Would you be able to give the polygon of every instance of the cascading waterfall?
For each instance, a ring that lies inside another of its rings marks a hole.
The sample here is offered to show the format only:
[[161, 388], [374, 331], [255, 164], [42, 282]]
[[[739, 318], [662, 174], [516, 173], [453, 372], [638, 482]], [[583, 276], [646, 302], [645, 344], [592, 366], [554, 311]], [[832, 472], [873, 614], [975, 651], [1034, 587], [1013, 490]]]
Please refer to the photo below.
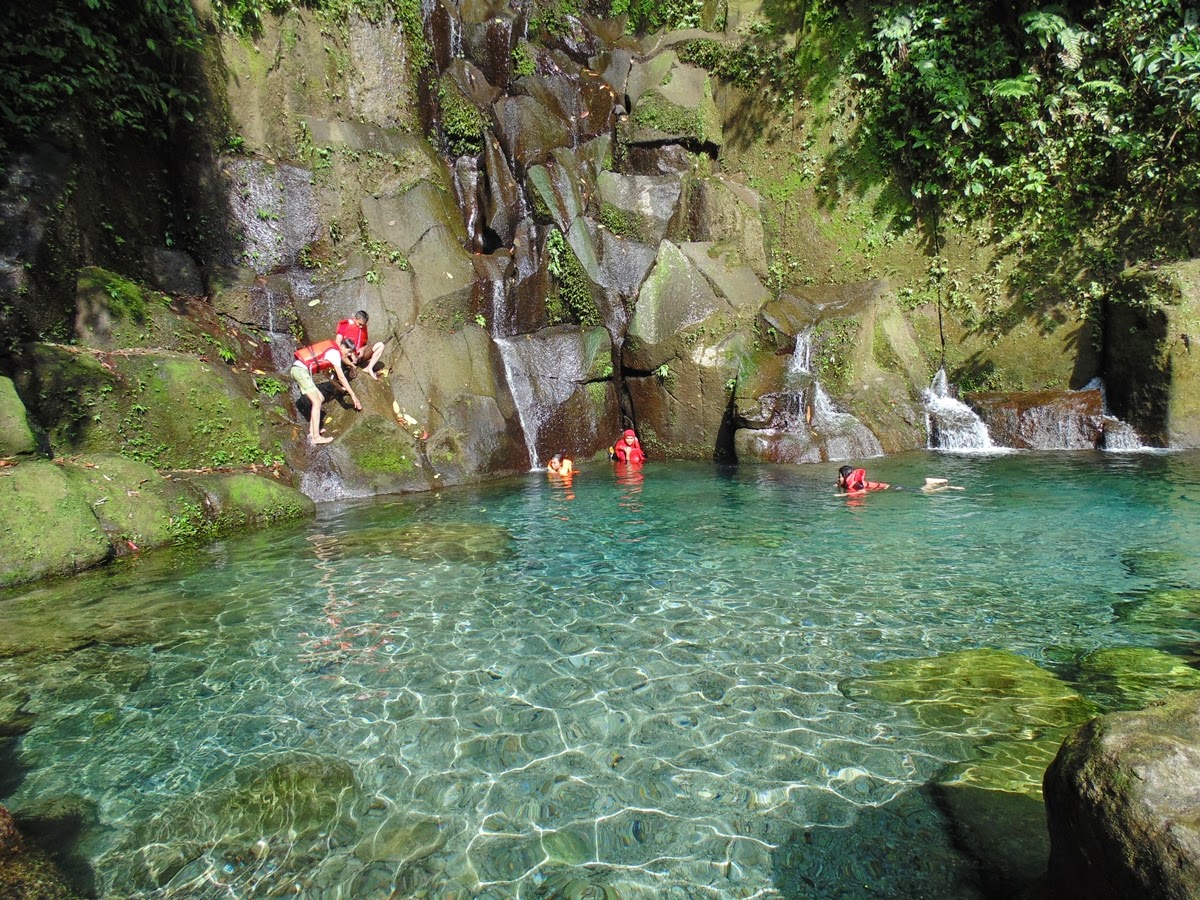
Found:
[[1103, 425], [1104, 432], [1103, 449], [1107, 451], [1120, 452], [1144, 452], [1153, 448], [1145, 447], [1133, 426], [1112, 415], [1109, 410], [1105, 387], [1102, 379], [1097, 376], [1080, 390], [1096, 390], [1100, 392], [1104, 412]]
[[530, 463], [530, 469], [535, 470], [541, 467], [537, 451], [537, 437], [540, 423], [538, 419], [539, 409], [532, 379], [512, 339], [494, 336], [493, 340], [501, 355], [505, 377], [517, 411], [518, 418], [524, 435]]
[[871, 431], [852, 415], [837, 410], [818, 380], [813, 382], [813, 415], [811, 425], [812, 430], [824, 438], [827, 456], [831, 460], [861, 459], [883, 455], [882, 445]]
[[769, 426], [755, 430], [759, 456], [781, 463], [803, 463], [867, 458], [883, 455], [882, 445], [871, 431], [851, 414], [837, 409], [829, 395], [811, 371], [812, 334], [809, 328], [796, 335], [795, 348], [785, 377], [790, 389], [769, 396]]
[[985, 424], [968, 406], [951, 395], [945, 369], [939, 369], [929, 388], [923, 392], [929, 438], [929, 448], [956, 451], [994, 451], [998, 449], [992, 441]]

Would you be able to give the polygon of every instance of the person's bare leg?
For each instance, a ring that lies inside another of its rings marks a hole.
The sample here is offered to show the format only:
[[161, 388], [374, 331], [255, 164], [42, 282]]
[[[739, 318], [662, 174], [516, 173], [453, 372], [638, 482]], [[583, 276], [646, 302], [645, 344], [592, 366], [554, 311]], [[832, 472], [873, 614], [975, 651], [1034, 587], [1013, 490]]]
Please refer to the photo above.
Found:
[[378, 376], [374, 370], [384, 349], [384, 343], [378, 342], [372, 347], [372, 355], [364, 371], [372, 378], [377, 380]]
[[323, 396], [319, 390], [315, 390], [305, 393], [312, 405], [310, 416], [310, 444], [314, 446], [332, 442], [334, 438], [327, 436], [321, 436], [320, 431], [320, 413], [323, 401]]

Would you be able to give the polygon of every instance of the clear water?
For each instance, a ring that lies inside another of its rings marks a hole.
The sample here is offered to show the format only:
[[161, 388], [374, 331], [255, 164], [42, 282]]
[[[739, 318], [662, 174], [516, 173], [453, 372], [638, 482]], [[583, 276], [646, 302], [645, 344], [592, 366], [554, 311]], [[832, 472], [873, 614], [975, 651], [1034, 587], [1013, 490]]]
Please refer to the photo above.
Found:
[[[947, 477], [966, 491], [877, 493], [853, 502], [833, 493], [834, 465], [721, 469], [699, 464], [648, 464], [642, 477], [615, 477], [610, 464], [587, 464], [568, 488], [537, 474], [485, 487], [327, 507], [312, 526], [220, 543], [195, 558], [167, 554], [0, 599], [0, 711], [21, 701], [33, 727], [0, 747], [0, 801], [19, 813], [67, 796], [87, 812], [74, 854], [102, 897], [629, 897], [970, 896], [971, 865], [951, 848], [944, 820], [918, 789], [989, 740], [988, 727], [932, 728], [906, 706], [843, 690], [879, 662], [981, 648], [1007, 648], [1070, 680], [1082, 655], [1099, 647], [1146, 646], [1193, 655], [1196, 635], [1190, 615], [1128, 616], [1149, 591], [1200, 587], [1200, 456], [1079, 454], [954, 457], [923, 453], [872, 461], [869, 477], [917, 487], [928, 474]], [[290, 801], [271, 807], [263, 779]], [[913, 894], [914, 853], [927, 865]], [[298, 759], [306, 775], [280, 774]]]

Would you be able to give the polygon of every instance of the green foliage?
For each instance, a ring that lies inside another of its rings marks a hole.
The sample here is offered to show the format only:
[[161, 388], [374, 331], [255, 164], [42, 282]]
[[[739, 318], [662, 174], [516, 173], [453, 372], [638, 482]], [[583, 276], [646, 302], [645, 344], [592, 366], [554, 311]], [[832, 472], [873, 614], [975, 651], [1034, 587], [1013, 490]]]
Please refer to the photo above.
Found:
[[591, 291], [590, 282], [581, 264], [567, 243], [561, 231], [553, 229], [547, 238], [545, 248], [548, 271], [554, 280], [554, 284], [546, 299], [546, 309], [549, 323], [553, 325], [571, 322], [584, 326], [600, 325], [600, 315]]
[[0, 3], [0, 147], [35, 133], [71, 109], [77, 110], [89, 127], [103, 132], [130, 131], [163, 135], [179, 118], [192, 120], [201, 100], [185, 86], [179, 56], [200, 49], [200, 30], [189, 0], [48, 0], [44, 3]]
[[549, 37], [561, 37], [571, 29], [569, 19], [580, 16], [580, 8], [578, 0], [537, 0], [530, 15], [528, 30], [529, 35], [543, 35]]
[[465, 98], [451, 82], [445, 79], [438, 89], [438, 98], [442, 121], [442, 130], [446, 138], [449, 151], [452, 156], [476, 155], [482, 151], [485, 125], [482, 115], [475, 105]]
[[1099, 4], [1067, 4], [998, 17], [992, 5], [925, 0], [914, 3], [891, 2], [876, 10], [875, 24], [858, 57], [868, 136], [909, 183], [913, 200], [930, 214], [956, 210], [975, 218], [991, 217], [1013, 249], [1047, 254], [1079, 253], [1082, 267], [1103, 280], [1124, 261], [1088, 248], [1120, 245], [1128, 256], [1181, 256], [1200, 222], [1200, 17], [1177, 0], [1116, 0]]
[[287, 393], [288, 388], [285, 383], [278, 379], [270, 377], [260, 377], [255, 380], [256, 389], [261, 393], [268, 397], [276, 397]]
[[611, 7], [611, 16], [616, 17], [627, 14], [626, 31], [632, 34], [643, 34], [663, 30], [700, 28], [704, 4], [702, 0], [613, 0]]
[[786, 106], [795, 100], [804, 80], [801, 68], [801, 59], [788, 50], [783, 40], [764, 28], [758, 28], [750, 39], [739, 45], [730, 45], [707, 39], [693, 41], [683, 45], [678, 52], [682, 60], [704, 68], [725, 81], [747, 90], [765, 90], [770, 99], [780, 106]]
[[522, 39], [517, 43], [512, 52], [513, 74], [519, 78], [535, 74], [535, 55], [532, 46], [526, 41]]

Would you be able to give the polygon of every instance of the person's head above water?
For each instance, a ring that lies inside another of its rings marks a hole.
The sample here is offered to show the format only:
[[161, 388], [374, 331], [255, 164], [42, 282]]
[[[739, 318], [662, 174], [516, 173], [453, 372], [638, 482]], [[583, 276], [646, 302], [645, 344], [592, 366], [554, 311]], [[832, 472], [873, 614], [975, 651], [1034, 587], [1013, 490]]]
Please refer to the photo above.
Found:
[[849, 481], [854, 472], [853, 466], [843, 465], [838, 471], [837, 483], [839, 487], [846, 487], [849, 483]]
[[626, 443], [634, 443], [637, 439], [636, 432], [632, 429], [626, 429], [623, 434], [623, 438]]

